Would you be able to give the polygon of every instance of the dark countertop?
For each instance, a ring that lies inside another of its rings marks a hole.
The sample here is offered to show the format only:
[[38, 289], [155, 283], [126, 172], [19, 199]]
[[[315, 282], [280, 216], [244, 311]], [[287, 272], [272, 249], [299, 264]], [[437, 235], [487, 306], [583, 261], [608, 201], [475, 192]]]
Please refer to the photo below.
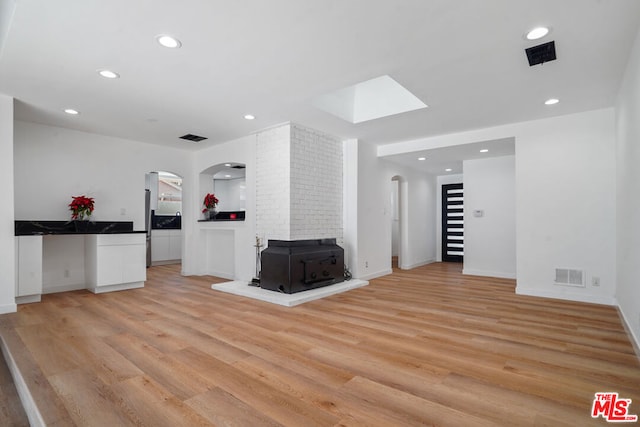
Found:
[[152, 230], [171, 229], [181, 229], [181, 215], [155, 215], [155, 212], [152, 216]]
[[245, 211], [221, 211], [217, 212], [213, 218], [202, 220], [198, 220], [198, 222], [209, 222], [232, 221], [245, 221]]
[[146, 231], [137, 231], [133, 230], [133, 221], [82, 221], [74, 220], [70, 221], [28, 220], [17, 220], [15, 223], [15, 236], [34, 235], [52, 235], [97, 234], [123, 234], [146, 233]]
[[244, 219], [210, 219], [206, 220], [198, 220], [198, 222], [243, 222], [246, 220]]

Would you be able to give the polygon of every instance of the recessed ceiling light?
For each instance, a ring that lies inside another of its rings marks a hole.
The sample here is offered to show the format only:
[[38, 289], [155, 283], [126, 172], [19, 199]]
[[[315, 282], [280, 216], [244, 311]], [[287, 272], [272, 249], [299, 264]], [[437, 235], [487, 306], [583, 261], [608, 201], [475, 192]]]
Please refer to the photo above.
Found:
[[529, 40], [536, 40], [542, 38], [547, 35], [550, 31], [550, 29], [546, 27], [536, 27], [528, 32], [525, 37]]
[[546, 106], [547, 105], [554, 105], [558, 103], [559, 103], [559, 99], [554, 98], [550, 98], [552, 99], [549, 99], [544, 102]]
[[119, 74], [115, 72], [110, 70], [105, 69], [103, 70], [99, 70], [99, 74], [103, 77], [110, 79], [116, 79], [120, 77], [120, 75]]
[[450, 172], [453, 170], [450, 168], [445, 169], [446, 172]]
[[73, 109], [65, 109], [64, 112], [70, 115], [77, 115], [80, 113], [77, 110]]
[[481, 149], [480, 152], [482, 153], [486, 153], [490, 150], [486, 149]]
[[179, 48], [181, 47], [181, 43], [179, 40], [172, 36], [162, 34], [164, 35], [159, 35], [155, 38], [158, 42], [158, 43], [165, 47], [170, 48]]
[[255, 118], [255, 116], [250, 114], [248, 114], [243, 117], [247, 120], [254, 120]]
[[426, 157], [419, 157], [418, 160], [421, 161], [425, 161], [426, 159]]
[[225, 176], [226, 178], [230, 178], [232, 176], [227, 174]]
[[225, 163], [224, 167], [225, 166], [226, 167], [230, 167], [233, 166], [229, 163]]

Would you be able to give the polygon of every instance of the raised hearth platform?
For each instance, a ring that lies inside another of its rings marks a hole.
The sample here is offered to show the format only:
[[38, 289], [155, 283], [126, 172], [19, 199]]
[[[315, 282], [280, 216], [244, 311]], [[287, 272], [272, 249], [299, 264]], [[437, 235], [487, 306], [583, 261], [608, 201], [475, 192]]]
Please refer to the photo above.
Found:
[[368, 281], [357, 279], [346, 281], [332, 285], [291, 294], [282, 293], [248, 285], [246, 281], [233, 281], [220, 283], [211, 285], [211, 289], [255, 299], [284, 306], [291, 307], [308, 302], [344, 292], [368, 285]]

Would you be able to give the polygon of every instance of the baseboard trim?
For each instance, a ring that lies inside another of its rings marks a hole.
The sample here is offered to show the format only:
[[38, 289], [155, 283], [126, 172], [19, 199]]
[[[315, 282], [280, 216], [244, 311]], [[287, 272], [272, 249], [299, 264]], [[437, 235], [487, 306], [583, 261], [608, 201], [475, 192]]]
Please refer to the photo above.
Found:
[[49, 294], [63, 292], [73, 291], [80, 290], [84, 290], [88, 288], [84, 282], [80, 284], [75, 284], [63, 285], [48, 287], [43, 287], [42, 294]]
[[581, 302], [598, 304], [612, 306], [618, 306], [617, 301], [612, 297], [605, 297], [596, 295], [588, 294], [565, 293], [524, 287], [522, 286], [516, 286], [516, 294], [522, 295], [567, 300]]
[[22, 304], [36, 303], [41, 301], [41, 294], [37, 294], [35, 295], [23, 296], [19, 297], [15, 297], [16, 303], [17, 305]]
[[140, 281], [136, 282], [132, 282], [113, 285], [100, 286], [90, 287], [86, 289], [95, 294], [107, 293], [108, 292], [128, 290], [132, 289], [143, 288], [145, 283], [144, 281]]
[[516, 279], [516, 273], [497, 272], [480, 270], [473, 269], [463, 268], [463, 275], [472, 275], [477, 276], [490, 277], [510, 279]]
[[208, 275], [233, 281], [234, 280], [236, 280], [234, 275], [229, 273], [211, 271], [209, 272], [201, 275]]
[[418, 263], [407, 265], [399, 265], [399, 268], [404, 270], [408, 270], [422, 266], [430, 264], [436, 262], [434, 257], [431, 259]]
[[640, 362], [640, 340], [635, 334], [627, 317], [621, 307], [617, 304], [617, 309], [619, 313], [624, 328], [630, 340], [637, 358]]
[[180, 259], [175, 259], [173, 260], [160, 260], [152, 261], [151, 266], [171, 265], [177, 264], [181, 264], [182, 260]]
[[17, 311], [17, 304], [13, 303], [15, 304], [8, 304], [0, 305], [0, 314], [13, 313]]
[[364, 280], [370, 280], [388, 275], [393, 273], [392, 269], [387, 269], [389, 270], [386, 270], [362, 276], [357, 277], [357, 279]]

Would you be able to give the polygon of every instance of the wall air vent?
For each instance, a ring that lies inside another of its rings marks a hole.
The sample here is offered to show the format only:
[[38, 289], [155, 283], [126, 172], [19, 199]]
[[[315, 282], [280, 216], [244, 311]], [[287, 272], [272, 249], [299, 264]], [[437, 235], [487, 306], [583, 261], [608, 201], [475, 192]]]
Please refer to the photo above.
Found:
[[549, 42], [525, 49], [526, 55], [530, 66], [541, 64], [555, 60], [556, 60], [556, 55], [555, 44], [554, 40]]
[[207, 137], [204, 137], [192, 134], [187, 134], [180, 137], [180, 139], [182, 139], [190, 141], [195, 143], [207, 139]]
[[585, 275], [583, 270], [569, 269], [563, 269], [555, 268], [555, 284], [563, 286], [585, 287], [584, 279]]

